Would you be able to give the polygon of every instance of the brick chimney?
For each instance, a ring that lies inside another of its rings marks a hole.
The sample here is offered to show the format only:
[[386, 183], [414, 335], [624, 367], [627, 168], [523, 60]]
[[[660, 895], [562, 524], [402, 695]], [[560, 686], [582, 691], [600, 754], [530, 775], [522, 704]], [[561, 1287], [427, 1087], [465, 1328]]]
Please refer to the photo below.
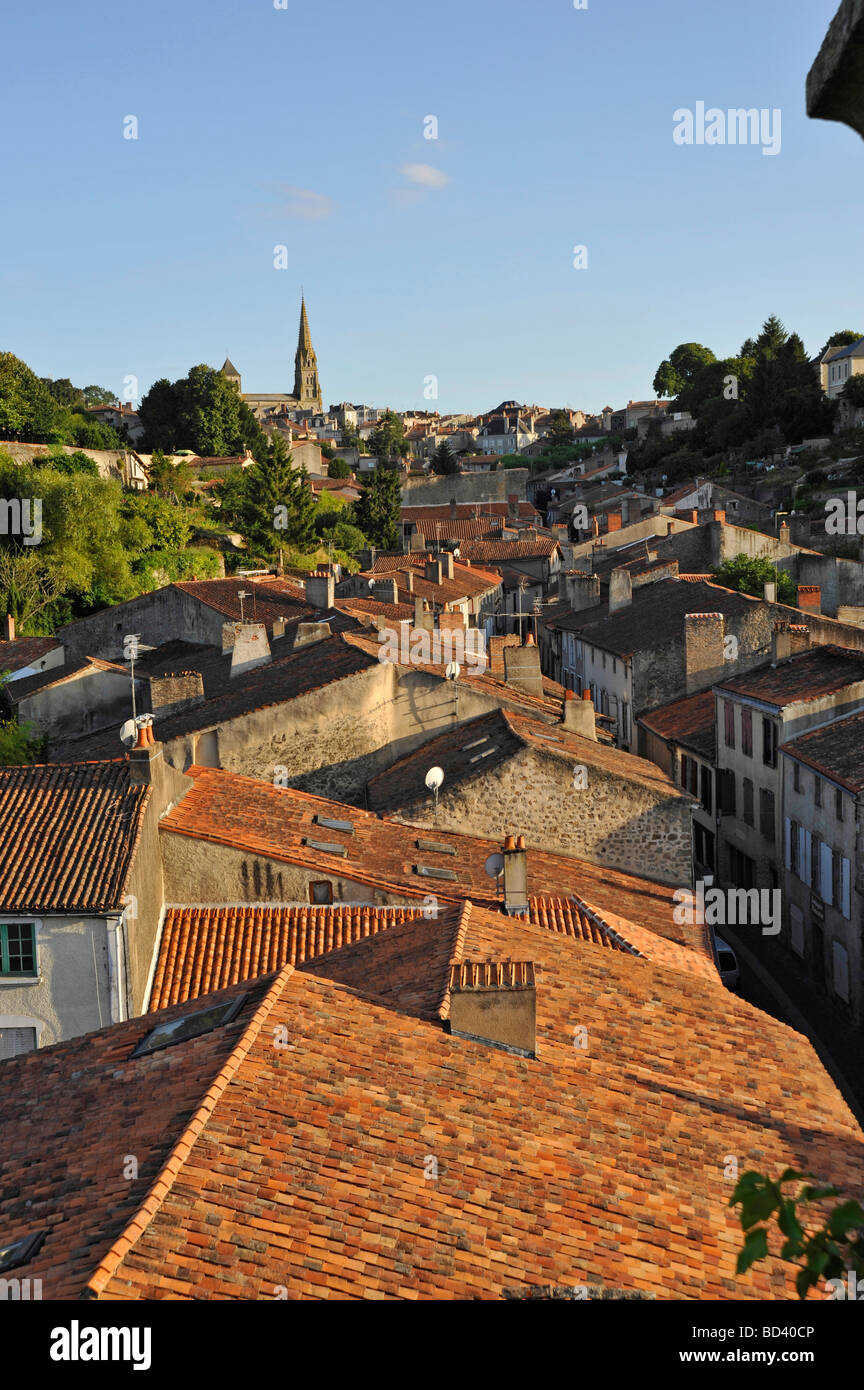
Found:
[[725, 510], [717, 509], [713, 509], [712, 518], [715, 522], [725, 523], [726, 519], [726, 515]]
[[451, 551], [441, 551], [439, 559], [442, 566], [443, 576], [446, 579], [453, 580], [455, 575], [454, 564], [454, 557]]
[[527, 854], [524, 835], [516, 837], [510, 834], [506, 837], [503, 852], [504, 864], [503, 873], [504, 901], [505, 911], [511, 915], [528, 915], [529, 905], [527, 878]]
[[694, 525], [698, 524], [698, 509], [690, 509], [686, 514], [685, 519], [690, 521]]
[[789, 623], [789, 630], [792, 655], [809, 649], [810, 643], [810, 633], [807, 624], [793, 624]]
[[449, 1030], [452, 1035], [489, 1043], [527, 1056], [536, 1056], [536, 981], [533, 961], [501, 961], [451, 962], [449, 985]]
[[565, 580], [567, 596], [571, 607], [575, 612], [594, 606], [600, 602], [600, 576], [581, 573], [565, 575]]
[[305, 591], [307, 603], [317, 608], [328, 609], [333, 607], [335, 595], [335, 580], [332, 571], [326, 570], [320, 570], [309, 574], [306, 580]]
[[505, 647], [503, 651], [505, 674], [505, 679], [507, 683], [531, 695], [542, 697], [543, 691], [541, 666], [539, 649], [534, 642], [533, 634], [529, 632], [524, 645]]
[[724, 646], [725, 630], [725, 619], [722, 613], [687, 613], [684, 620], [686, 687], [687, 695], [706, 687], [721, 679], [726, 674]]
[[609, 587], [609, 612], [610, 616], [615, 612], [630, 605], [632, 600], [632, 577], [630, 571], [623, 567], [619, 567], [611, 571]]
[[563, 705], [563, 726], [567, 731], [597, 742], [595, 712], [589, 691], [584, 691], [581, 698], [575, 697], [574, 692], [567, 690], [565, 694]]
[[620, 511], [618, 512], [611, 512], [607, 513], [607, 533], [617, 531], [622, 529], [622, 515]]
[[807, 585], [798, 585], [796, 606], [800, 609], [817, 614], [821, 613], [821, 586]]
[[15, 640], [16, 632], [16, 620], [11, 614], [7, 613], [3, 619], [2, 630], [2, 640], [9, 641]]
[[137, 735], [136, 742], [127, 755], [129, 770], [130, 786], [149, 786], [153, 789], [150, 806], [155, 806], [157, 818], [171, 806], [179, 802], [193, 784], [193, 780], [164, 761], [163, 744], [154, 738], [152, 713], [136, 716]]

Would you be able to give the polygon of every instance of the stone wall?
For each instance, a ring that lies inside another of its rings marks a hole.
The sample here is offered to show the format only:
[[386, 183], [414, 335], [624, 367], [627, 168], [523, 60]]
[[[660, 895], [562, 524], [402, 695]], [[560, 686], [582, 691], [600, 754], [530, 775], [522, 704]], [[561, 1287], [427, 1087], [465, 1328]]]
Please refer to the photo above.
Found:
[[126, 634], [139, 633], [142, 646], [157, 646], [169, 639], [221, 647], [224, 616], [175, 586], [169, 585], [119, 605], [109, 608], [67, 625], [57, 635], [67, 649], [67, 660], [87, 656], [97, 656], [106, 660], [123, 660], [123, 639]]
[[[462, 779], [456, 787], [442, 787], [437, 806], [427, 797], [403, 807], [398, 818], [412, 824], [500, 840], [508, 833], [523, 833], [529, 848], [542, 849], [672, 884], [689, 884], [691, 876], [691, 803], [670, 784], [668, 792], [611, 772], [591, 761], [591, 744], [585, 740], [584, 766], [588, 785], [576, 789], [573, 765], [560, 757], [525, 748], [493, 770]], [[531, 885], [531, 859], [529, 851], [529, 892]], [[577, 873], [572, 890], [579, 892]]]
[[530, 470], [521, 468], [507, 469], [499, 468], [494, 472], [470, 474], [465, 473], [449, 476], [405, 477], [402, 486], [402, 506], [433, 505], [446, 506], [454, 497], [458, 503], [469, 503], [486, 501], [506, 501], [510, 495], [517, 495], [521, 501], [525, 499]]

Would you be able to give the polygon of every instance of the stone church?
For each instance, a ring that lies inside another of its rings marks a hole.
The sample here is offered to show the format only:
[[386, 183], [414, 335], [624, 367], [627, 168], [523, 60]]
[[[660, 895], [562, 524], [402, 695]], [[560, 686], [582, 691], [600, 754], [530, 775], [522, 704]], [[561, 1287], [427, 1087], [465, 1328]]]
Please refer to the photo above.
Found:
[[294, 391], [292, 395], [276, 393], [243, 393], [240, 374], [227, 357], [221, 369], [221, 374], [234, 384], [261, 424], [276, 415], [295, 415], [299, 413], [322, 413], [323, 407], [316, 355], [312, 346], [305, 301], [302, 297], [297, 351], [295, 355]]

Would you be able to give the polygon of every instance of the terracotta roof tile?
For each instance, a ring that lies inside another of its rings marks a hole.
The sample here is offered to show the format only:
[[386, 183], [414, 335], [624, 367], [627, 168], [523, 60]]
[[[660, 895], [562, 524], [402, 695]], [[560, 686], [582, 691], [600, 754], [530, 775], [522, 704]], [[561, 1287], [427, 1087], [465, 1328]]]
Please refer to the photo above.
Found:
[[119, 910], [132, 864], [150, 788], [130, 785], [128, 764], [122, 759], [112, 762], [0, 767], [0, 908], [12, 911], [99, 912]]

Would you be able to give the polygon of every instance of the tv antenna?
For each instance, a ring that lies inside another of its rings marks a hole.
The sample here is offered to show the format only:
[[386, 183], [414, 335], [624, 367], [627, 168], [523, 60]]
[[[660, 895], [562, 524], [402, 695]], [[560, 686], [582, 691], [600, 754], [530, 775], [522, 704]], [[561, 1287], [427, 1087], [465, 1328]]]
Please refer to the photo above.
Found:
[[131, 697], [132, 711], [132, 721], [134, 722], [136, 715], [136, 708], [134, 666], [135, 660], [139, 652], [140, 634], [126, 634], [124, 638], [124, 654], [130, 662]]
[[244, 625], [244, 607], [243, 609], [244, 600], [251, 596], [246, 590], [239, 590], [237, 596], [240, 602], [241, 620], [241, 625]]

